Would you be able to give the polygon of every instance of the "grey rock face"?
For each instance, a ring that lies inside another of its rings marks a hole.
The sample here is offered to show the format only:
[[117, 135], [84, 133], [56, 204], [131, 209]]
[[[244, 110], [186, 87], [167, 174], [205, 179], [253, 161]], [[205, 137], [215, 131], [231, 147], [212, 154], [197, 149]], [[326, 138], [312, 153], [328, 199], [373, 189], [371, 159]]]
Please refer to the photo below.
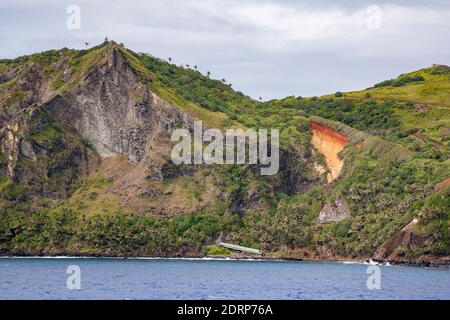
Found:
[[124, 155], [132, 162], [145, 164], [148, 168], [149, 176], [158, 180], [162, 177], [161, 170], [164, 163], [164, 158], [169, 155], [170, 137], [173, 129], [181, 127], [186, 128], [192, 127], [193, 119], [170, 104], [164, 101], [151, 91], [143, 84], [138, 82], [133, 72], [128, 65], [124, 57], [114, 48], [109, 48], [104, 63], [91, 71], [73, 91], [57, 96], [47, 103], [46, 108], [49, 112], [59, 123], [63, 123], [77, 132], [92, 145], [101, 157]]
[[37, 159], [32, 146], [30, 142], [28, 140], [24, 139], [22, 139], [20, 145], [20, 153], [27, 158], [33, 161], [36, 161]]
[[19, 128], [19, 123], [11, 123], [4, 127], [5, 128], [0, 128], [0, 152], [6, 159], [6, 175], [12, 179], [14, 179], [14, 168], [16, 164], [18, 156], [19, 150], [19, 140], [18, 136]]
[[0, 84], [4, 83], [12, 79], [13, 79], [16, 74], [16, 71], [12, 68], [7, 68], [7, 70], [1, 73], [0, 76]]
[[337, 198], [334, 203], [330, 203], [325, 205], [321, 211], [318, 218], [318, 222], [322, 224], [336, 222], [341, 221], [347, 218], [351, 218], [351, 213], [347, 205], [339, 198]]

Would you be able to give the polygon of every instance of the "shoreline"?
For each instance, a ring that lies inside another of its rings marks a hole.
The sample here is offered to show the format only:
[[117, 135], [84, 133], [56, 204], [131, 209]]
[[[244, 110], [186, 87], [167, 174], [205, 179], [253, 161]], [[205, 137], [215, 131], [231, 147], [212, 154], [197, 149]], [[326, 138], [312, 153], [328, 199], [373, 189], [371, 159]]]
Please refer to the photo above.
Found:
[[382, 261], [378, 260], [370, 259], [359, 260], [355, 259], [310, 259], [286, 257], [254, 256], [187, 256], [183, 257], [177, 256], [168, 257], [160, 256], [109, 256], [93, 255], [89, 256], [67, 255], [0, 255], [0, 259], [86, 259], [106, 259], [129, 260], [174, 260], [197, 261], [231, 261], [262, 262], [266, 261], [283, 262], [306, 262], [329, 263], [354, 264], [367, 265], [390, 266], [426, 268], [436, 268], [445, 269], [450, 268], [450, 260], [434, 260], [428, 261], [417, 259], [419, 260], [394, 260], [390, 261], [386, 260]]

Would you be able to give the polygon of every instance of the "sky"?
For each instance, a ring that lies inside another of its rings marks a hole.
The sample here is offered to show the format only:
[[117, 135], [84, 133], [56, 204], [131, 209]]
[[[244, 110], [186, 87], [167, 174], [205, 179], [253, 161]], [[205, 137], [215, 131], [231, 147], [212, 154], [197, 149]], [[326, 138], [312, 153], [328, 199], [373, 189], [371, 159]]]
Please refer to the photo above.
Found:
[[135, 0], [100, 0], [96, 1], [78, 0], [1, 0], [0, 5], [0, 58], [12, 58], [26, 54], [65, 47], [81, 49], [86, 47], [85, 42], [92, 46], [102, 42], [105, 36], [135, 51], [148, 53], [161, 58], [172, 58], [173, 63], [195, 65], [203, 72], [210, 71], [213, 78], [226, 79], [236, 89], [255, 98], [269, 99], [290, 96], [309, 96], [363, 89], [381, 81], [437, 63], [450, 65], [450, 1], [362, 1], [226, 0]]

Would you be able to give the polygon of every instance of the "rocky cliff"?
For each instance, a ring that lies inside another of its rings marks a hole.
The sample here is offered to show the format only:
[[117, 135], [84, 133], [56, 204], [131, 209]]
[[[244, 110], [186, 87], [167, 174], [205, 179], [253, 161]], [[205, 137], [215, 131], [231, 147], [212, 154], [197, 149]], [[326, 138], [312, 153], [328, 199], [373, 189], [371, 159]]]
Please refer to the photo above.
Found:
[[76, 87], [69, 91], [58, 94], [43, 105], [44, 109], [54, 121], [77, 132], [84, 139], [89, 143], [102, 158], [122, 155], [134, 163], [142, 163], [145, 167], [145, 175], [161, 180], [163, 176], [162, 170], [170, 155], [169, 147], [172, 130], [177, 127], [188, 128], [192, 126], [193, 119], [189, 114], [182, 112], [153, 93], [143, 84], [138, 82], [135, 75], [125, 59], [113, 44], [104, 48], [104, 56], [97, 66], [89, 71]]

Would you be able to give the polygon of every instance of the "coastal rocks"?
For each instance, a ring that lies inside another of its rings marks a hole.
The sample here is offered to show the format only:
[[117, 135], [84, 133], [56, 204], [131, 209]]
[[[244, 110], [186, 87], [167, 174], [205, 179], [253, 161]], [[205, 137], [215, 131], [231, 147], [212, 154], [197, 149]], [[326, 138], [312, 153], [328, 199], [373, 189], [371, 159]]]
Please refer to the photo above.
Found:
[[442, 268], [450, 268], [450, 259], [446, 258], [440, 259], [434, 259], [430, 257], [425, 257], [422, 259], [398, 259], [388, 260], [389, 264], [394, 265], [404, 266], [415, 267], [421, 267]]
[[374, 259], [379, 260], [384, 260], [398, 255], [398, 248], [402, 246], [408, 246], [411, 242], [412, 236], [412, 232], [415, 226], [418, 222], [418, 219], [414, 219], [399, 231], [392, 237], [383, 243], [375, 252]]
[[342, 221], [343, 220], [351, 217], [351, 213], [347, 205], [338, 197], [333, 203], [326, 204], [321, 211], [318, 218], [318, 223], [323, 224]]

